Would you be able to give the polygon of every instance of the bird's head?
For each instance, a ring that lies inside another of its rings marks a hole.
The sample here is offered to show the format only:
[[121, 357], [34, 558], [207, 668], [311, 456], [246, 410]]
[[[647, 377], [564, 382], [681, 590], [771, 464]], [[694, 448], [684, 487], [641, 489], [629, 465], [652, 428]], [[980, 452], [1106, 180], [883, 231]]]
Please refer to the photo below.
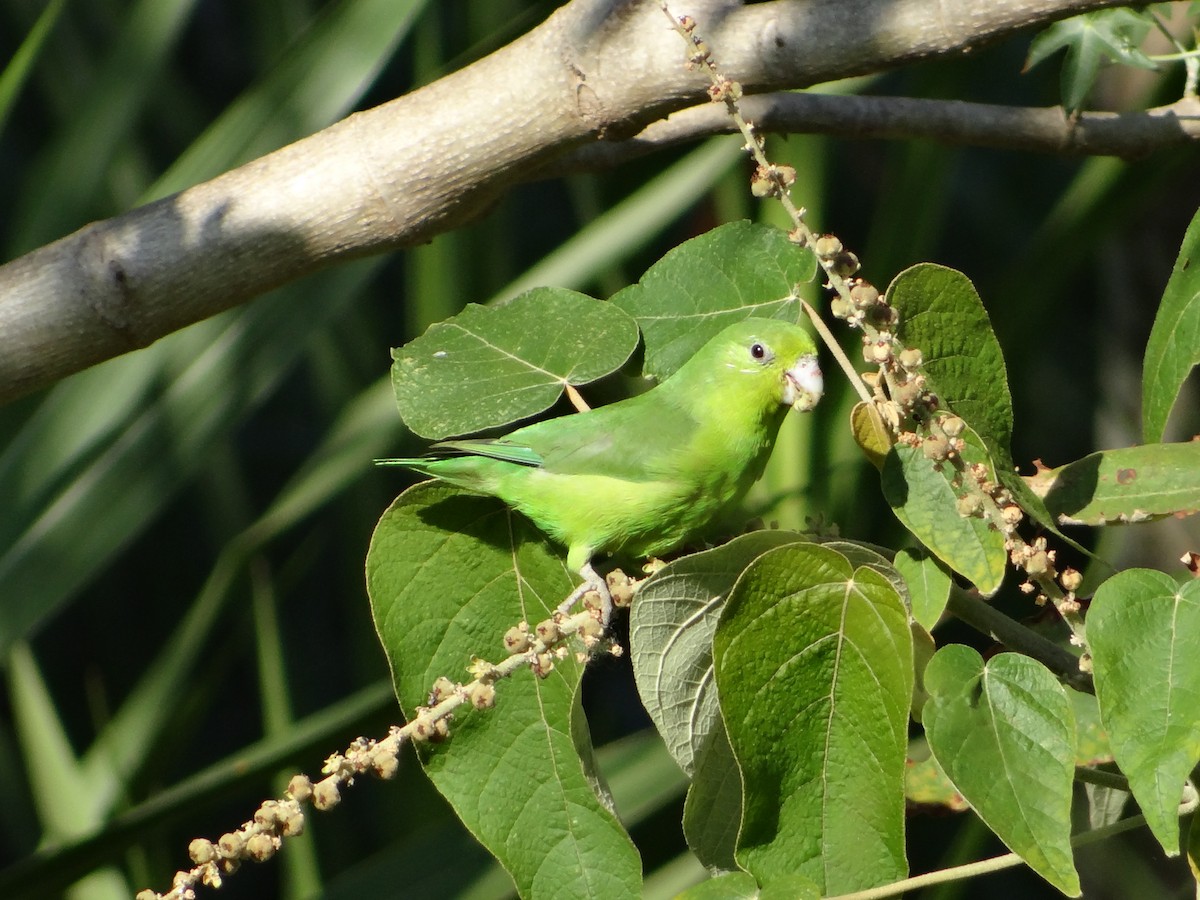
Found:
[[823, 394], [823, 377], [817, 361], [815, 344], [809, 333], [796, 324], [778, 320], [751, 318], [728, 327], [710, 342], [709, 346], [717, 349], [726, 368], [734, 370], [746, 379], [745, 385], [782, 404], [803, 412], [813, 409]]

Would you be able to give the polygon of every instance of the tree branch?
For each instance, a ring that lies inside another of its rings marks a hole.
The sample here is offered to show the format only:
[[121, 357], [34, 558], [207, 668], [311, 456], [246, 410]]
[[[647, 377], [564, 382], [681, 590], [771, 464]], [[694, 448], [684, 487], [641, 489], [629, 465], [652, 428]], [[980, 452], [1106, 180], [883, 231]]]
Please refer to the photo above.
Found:
[[[1133, 160], [1167, 148], [1200, 144], [1200, 100], [1186, 98], [1170, 105], [1143, 111], [1123, 113], [1101, 112], [1083, 113], [1075, 120], [1068, 119], [1061, 107], [1027, 108], [942, 100], [873, 96], [774, 93], [742, 98], [742, 112], [763, 131], [787, 134], [813, 133], [858, 139], [927, 139], [942, 143], [1067, 155], [1109, 155]], [[710, 103], [673, 113], [627, 141], [588, 145], [551, 162], [546, 176], [585, 169], [608, 169], [634, 158], [711, 135], [738, 131], [720, 106]]]
[[1010, 649], [1039, 661], [1075, 690], [1094, 694], [1094, 685], [1091, 675], [1080, 670], [1079, 659], [1067, 650], [1025, 627], [985, 602], [976, 595], [972, 594], [954, 585], [947, 606], [947, 611], [982, 633], [990, 636]]
[[[680, 42], [650, 0], [572, 0], [527, 35], [465, 69], [188, 190], [76, 232], [0, 267], [0, 403], [116, 355], [129, 351], [338, 260], [421, 243], [478, 215], [498, 193], [538, 174], [548, 161], [591, 143], [626, 139], [668, 113], [701, 102], [706, 81], [683, 66]], [[697, 19], [726, 73], [756, 91], [796, 87], [891, 67], [931, 56], [961, 53], [1019, 30], [1092, 9], [1120, 5], [1120, 0], [996, 0], [932, 6], [925, 0], [778, 0], [746, 6], [732, 0], [677, 0], [672, 11]]]

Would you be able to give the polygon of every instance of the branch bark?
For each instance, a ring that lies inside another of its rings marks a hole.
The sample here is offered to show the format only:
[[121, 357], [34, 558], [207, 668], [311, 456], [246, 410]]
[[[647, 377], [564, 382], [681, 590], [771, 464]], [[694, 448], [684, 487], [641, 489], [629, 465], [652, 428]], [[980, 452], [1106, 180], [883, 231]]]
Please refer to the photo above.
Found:
[[[610, 143], [640, 149], [629, 140], [658, 118], [703, 101], [705, 80], [683, 66], [684, 49], [654, 0], [572, 0], [527, 35], [461, 71], [183, 192], [78, 231], [0, 267], [0, 403], [15, 398], [110, 357], [127, 352], [338, 260], [421, 243], [478, 215], [498, 193], [547, 171], [551, 162], [585, 146]], [[760, 92], [872, 72], [937, 55], [963, 53], [1018, 30], [1092, 9], [1120, 5], [1120, 0], [986, 0], [933, 5], [926, 0], [778, 0], [746, 6], [732, 0], [674, 0], [672, 12], [694, 16], [725, 73]]]

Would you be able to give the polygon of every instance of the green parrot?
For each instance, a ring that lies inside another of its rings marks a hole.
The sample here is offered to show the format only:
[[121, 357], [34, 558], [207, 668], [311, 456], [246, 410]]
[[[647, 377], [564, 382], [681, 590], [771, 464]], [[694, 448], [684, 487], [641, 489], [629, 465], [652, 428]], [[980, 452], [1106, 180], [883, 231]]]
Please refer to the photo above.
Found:
[[639, 558], [664, 554], [700, 536], [725, 510], [739, 501], [762, 473], [788, 408], [810, 411], [824, 393], [813, 338], [797, 324], [776, 320], [751, 318], [725, 328], [668, 378], [645, 393], [596, 409], [538, 422], [496, 439], [450, 440], [432, 445], [423, 457], [378, 460], [378, 464], [403, 466], [469, 490], [498, 497], [568, 549], [567, 564], [585, 580], [560, 608], [566, 609], [592, 588], [601, 596], [605, 626], [613, 608], [608, 586], [591, 565], [597, 554], [618, 552]]

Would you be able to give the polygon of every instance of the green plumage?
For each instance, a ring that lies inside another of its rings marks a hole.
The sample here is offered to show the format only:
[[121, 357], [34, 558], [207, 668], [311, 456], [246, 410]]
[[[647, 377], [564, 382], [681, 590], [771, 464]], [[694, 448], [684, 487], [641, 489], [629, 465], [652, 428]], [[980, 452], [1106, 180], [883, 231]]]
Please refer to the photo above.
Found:
[[618, 552], [641, 558], [666, 553], [697, 537], [726, 509], [740, 500], [762, 472], [789, 406], [810, 410], [822, 393], [813, 340], [797, 325], [774, 320], [749, 319], [724, 329], [665, 381], [648, 392], [604, 407], [536, 423], [494, 440], [454, 440], [433, 445], [426, 457], [379, 461], [383, 464], [400, 465], [470, 490], [499, 497], [568, 549], [568, 565], [583, 572], [595, 554]]

